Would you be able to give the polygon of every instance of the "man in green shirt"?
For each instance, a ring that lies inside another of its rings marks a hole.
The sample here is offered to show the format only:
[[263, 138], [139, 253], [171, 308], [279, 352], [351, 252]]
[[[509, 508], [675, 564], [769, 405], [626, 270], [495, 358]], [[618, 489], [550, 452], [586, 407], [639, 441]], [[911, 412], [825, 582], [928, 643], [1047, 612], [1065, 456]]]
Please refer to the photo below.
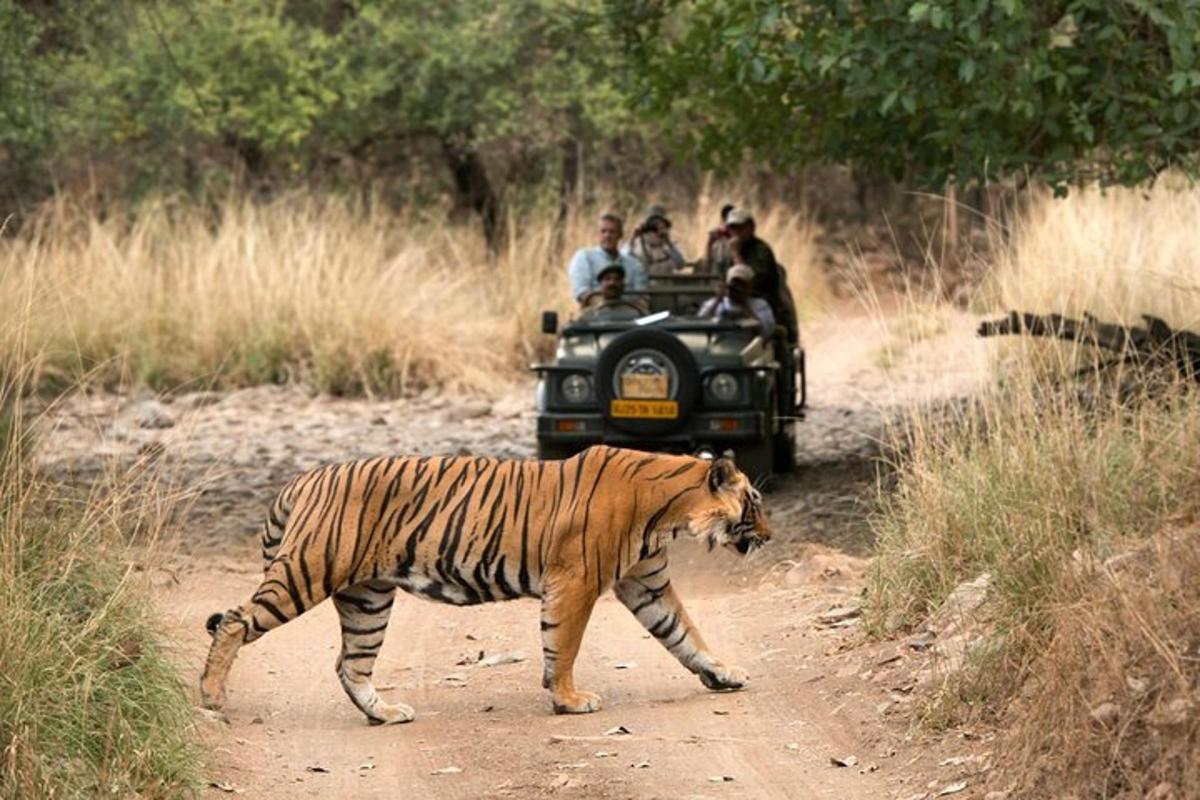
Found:
[[799, 342], [798, 322], [793, 298], [786, 282], [786, 273], [778, 263], [770, 246], [756, 235], [754, 218], [747, 209], [733, 208], [726, 219], [730, 245], [730, 261], [718, 266], [723, 279], [731, 265], [743, 264], [751, 269], [755, 275], [752, 284], [753, 294], [767, 301], [778, 324], [787, 331], [788, 345], [793, 346]]

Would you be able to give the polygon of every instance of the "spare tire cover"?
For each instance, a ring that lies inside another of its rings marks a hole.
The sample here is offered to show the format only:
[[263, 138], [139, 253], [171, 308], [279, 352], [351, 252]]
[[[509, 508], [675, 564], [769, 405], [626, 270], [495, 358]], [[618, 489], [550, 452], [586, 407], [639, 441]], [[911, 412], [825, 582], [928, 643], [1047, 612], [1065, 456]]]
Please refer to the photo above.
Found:
[[[594, 372], [594, 384], [601, 412], [612, 426], [628, 433], [649, 436], [667, 433], [677, 428], [687, 420], [696, 401], [699, 390], [699, 376], [694, 357], [687, 347], [678, 337], [664, 330], [653, 328], [635, 328], [620, 334], [600, 354]], [[646, 419], [615, 417], [611, 414], [611, 400], [621, 399], [621, 376], [629, 373], [666, 376], [668, 384], [667, 398], [678, 403], [678, 416], [673, 419]]]

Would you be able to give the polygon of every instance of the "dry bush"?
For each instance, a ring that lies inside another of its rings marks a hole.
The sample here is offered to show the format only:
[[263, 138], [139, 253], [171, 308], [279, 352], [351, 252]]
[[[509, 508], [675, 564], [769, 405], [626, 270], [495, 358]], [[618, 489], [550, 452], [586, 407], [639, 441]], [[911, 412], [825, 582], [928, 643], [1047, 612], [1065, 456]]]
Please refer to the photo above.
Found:
[[[486, 393], [514, 379], [552, 343], [537, 331], [541, 309], [567, 310], [571, 306], [564, 267], [575, 247], [594, 243], [595, 210], [576, 212], [561, 224], [550, 218], [513, 221], [505, 251], [490, 255], [476, 227], [432, 223], [416, 215], [398, 216], [379, 205], [301, 195], [258, 204], [239, 198], [214, 210], [167, 202], [141, 208], [136, 215], [95, 212], [59, 197], [16, 237], [0, 241], [0, 314], [26, 316], [30, 345], [47, 353], [40, 381], [71, 382], [89, 373], [110, 384], [131, 380], [158, 389], [194, 382], [236, 386], [298, 380], [333, 394], [403, 394], [429, 385]], [[804, 297], [822, 295], [811, 258], [814, 228], [802, 215], [764, 208], [761, 228], [791, 269], [792, 283]], [[674, 215], [676, 236], [697, 256], [717, 209], [702, 198], [695, 213]]]
[[[997, 760], [1000, 775], [1024, 797], [1046, 797], [1067, 790], [1076, 797], [1139, 796], [1166, 780], [1181, 798], [1195, 785], [1200, 746], [1193, 723], [1164, 725], [1156, 722], [1175, 701], [1195, 703], [1199, 605], [1195, 587], [1195, 533], [1163, 557], [1137, 558], [1138, 568], [1111, 579], [1093, 566], [1125, 561], [1138, 553], [1160, 553], [1165, 531], [1193, 525], [1200, 515], [1200, 391], [1177, 375], [1090, 375], [1063, 382], [1061, 369], [1097, 357], [1080, 346], [1016, 340], [1003, 353], [997, 387], [948, 418], [917, 415], [896, 429], [895, 481], [882, 494], [874, 525], [878, 552], [869, 577], [868, 625], [879, 634], [915, 628], [940, 607], [956, 586], [987, 571], [991, 576], [988, 601], [980, 616], [990, 631], [956, 676], [935, 687], [921, 709], [935, 725], [980, 716], [1004, 721], [1011, 731]], [[1063, 201], [1036, 202], [1002, 253], [985, 301], [1036, 312], [1091, 313], [1131, 324], [1144, 312], [1163, 317], [1176, 326], [1195, 326], [1200, 314], [1195, 253], [1200, 234], [1185, 218], [1188, 210], [1200, 210], [1200, 193], [1157, 189], [1145, 197], [1133, 192], [1083, 193]], [[1111, 696], [1120, 709], [1116, 728], [1098, 727], [1090, 713]], [[1134, 699], [1124, 677], [1150, 685]]]
[[1031, 394], [1020, 386], [996, 394], [968, 408], [958, 420], [912, 421], [902, 429], [895, 489], [880, 498], [880, 513], [874, 520], [878, 557], [872, 580], [872, 621], [878, 631], [910, 628], [939, 605], [957, 584], [991, 571], [996, 601], [1009, 629], [1040, 637], [1045, 631], [1045, 606], [1060, 572], [1077, 548], [1104, 558], [1135, 540], [1153, 534], [1179, 513], [1200, 512], [1200, 396], [1179, 383], [1161, 390], [1166, 396], [1085, 408], [1071, 392]]
[[1034, 797], [1059, 796], [1068, 791], [1076, 797], [1187, 798], [1200, 786], [1200, 580], [1200, 529], [1164, 531], [1130, 553], [1105, 562], [1077, 563], [1064, 579], [1051, 621], [1054, 633], [1044, 652], [1032, 663], [1029, 678], [1010, 714], [1016, 726], [1011, 753], [1017, 760], [1010, 772], [1017, 780], [1020, 795]]

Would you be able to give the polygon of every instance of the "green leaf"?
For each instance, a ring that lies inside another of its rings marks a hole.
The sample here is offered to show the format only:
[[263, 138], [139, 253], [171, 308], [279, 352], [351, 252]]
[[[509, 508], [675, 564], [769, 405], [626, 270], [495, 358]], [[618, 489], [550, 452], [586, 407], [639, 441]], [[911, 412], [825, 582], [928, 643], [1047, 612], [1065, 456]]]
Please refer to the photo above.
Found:
[[910, 21], [915, 23], [920, 22], [927, 18], [931, 9], [930, 3], [922, 0], [912, 4], [908, 10], [908, 17]]

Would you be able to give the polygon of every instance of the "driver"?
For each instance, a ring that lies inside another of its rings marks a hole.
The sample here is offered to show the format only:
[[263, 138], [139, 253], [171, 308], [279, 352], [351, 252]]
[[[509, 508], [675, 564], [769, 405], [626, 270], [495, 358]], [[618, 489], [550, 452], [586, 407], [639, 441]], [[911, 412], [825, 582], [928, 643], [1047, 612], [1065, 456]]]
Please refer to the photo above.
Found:
[[645, 308], [637, 299], [624, 297], [625, 269], [619, 264], [612, 264], [603, 268], [597, 275], [600, 290], [590, 296], [586, 303], [582, 317], [586, 319], [632, 319], [647, 313]]
[[754, 318], [759, 321], [761, 337], [765, 340], [769, 340], [776, 326], [775, 318], [769, 303], [764, 299], [752, 296], [752, 288], [755, 274], [752, 268], [742, 263], [729, 268], [725, 276], [725, 283], [718, 291], [718, 295], [706, 301], [701, 307], [697, 315], [702, 318], [710, 317], [722, 320], [736, 320]]

